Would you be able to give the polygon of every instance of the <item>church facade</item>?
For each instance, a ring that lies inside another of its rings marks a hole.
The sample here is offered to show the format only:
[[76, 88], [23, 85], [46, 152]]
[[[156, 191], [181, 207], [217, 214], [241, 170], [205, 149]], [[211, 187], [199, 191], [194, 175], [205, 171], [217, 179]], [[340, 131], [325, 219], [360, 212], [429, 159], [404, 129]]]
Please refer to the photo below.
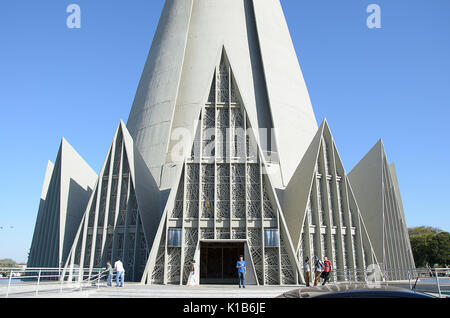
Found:
[[[141, 78], [127, 124], [120, 121], [102, 168], [78, 218], [71, 226], [78, 230], [63, 244], [72, 246], [61, 261], [72, 279], [82, 279], [76, 274], [105, 266], [106, 261], [122, 260], [126, 270], [126, 280], [149, 284], [187, 284], [191, 261], [198, 263], [197, 280], [203, 284], [224, 284], [236, 281], [236, 261], [241, 254], [247, 262], [247, 283], [262, 285], [293, 285], [305, 283], [303, 264], [305, 257], [329, 258], [335, 266], [333, 281], [364, 280], [364, 270], [371, 267], [396, 267], [399, 280], [406, 270], [414, 267], [397, 180], [394, 171], [369, 171], [369, 175], [385, 174], [392, 185], [389, 189], [380, 189], [383, 195], [368, 198], [362, 189], [382, 186], [374, 179], [368, 180], [358, 171], [347, 177], [327, 120], [318, 126], [299, 64], [279, 0], [167, 0]], [[386, 240], [375, 235], [382, 227], [385, 237], [395, 237], [395, 244], [386, 244]], [[389, 196], [389, 208], [372, 208]], [[32, 256], [43, 247], [33, 243]], [[353, 179], [359, 188], [353, 188]]]

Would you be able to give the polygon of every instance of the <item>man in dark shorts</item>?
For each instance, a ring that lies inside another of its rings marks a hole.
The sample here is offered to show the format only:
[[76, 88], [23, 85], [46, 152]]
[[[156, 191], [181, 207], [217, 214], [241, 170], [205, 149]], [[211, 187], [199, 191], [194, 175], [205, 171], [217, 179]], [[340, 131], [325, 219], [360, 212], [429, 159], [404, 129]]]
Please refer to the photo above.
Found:
[[327, 257], [324, 257], [324, 270], [322, 274], [324, 279], [322, 286], [323, 285], [324, 285], [328, 282], [329, 282], [332, 266], [332, 264], [330, 260], [329, 261]]

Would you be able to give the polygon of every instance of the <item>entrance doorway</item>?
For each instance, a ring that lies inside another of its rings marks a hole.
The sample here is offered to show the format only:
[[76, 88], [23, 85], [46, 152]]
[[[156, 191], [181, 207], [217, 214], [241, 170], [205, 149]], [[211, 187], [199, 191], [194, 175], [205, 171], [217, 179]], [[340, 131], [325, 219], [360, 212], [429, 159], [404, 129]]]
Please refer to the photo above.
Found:
[[240, 255], [244, 255], [244, 243], [221, 243], [201, 242], [200, 261], [200, 284], [237, 284], [237, 274], [236, 263], [238, 260]]

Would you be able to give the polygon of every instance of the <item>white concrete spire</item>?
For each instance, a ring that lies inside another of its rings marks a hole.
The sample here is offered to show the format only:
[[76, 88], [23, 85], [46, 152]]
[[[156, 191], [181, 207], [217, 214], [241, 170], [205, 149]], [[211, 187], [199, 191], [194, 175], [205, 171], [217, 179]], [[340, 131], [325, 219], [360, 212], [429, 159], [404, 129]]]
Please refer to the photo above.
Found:
[[254, 129], [276, 127], [277, 137], [271, 150], [279, 153], [284, 186], [289, 181], [318, 128], [306, 87], [279, 0], [167, 0], [164, 7], [127, 124], [136, 145], [161, 188], [171, 188], [174, 182], [173, 159], [170, 155], [175, 142], [170, 139], [176, 128], [187, 129], [193, 136], [196, 121], [208, 96], [215, 68], [225, 47], [226, 52], [250, 120]]
[[82, 217], [84, 209], [93, 189], [97, 175], [92, 169], [68, 142], [63, 138], [54, 164], [48, 163], [41, 196], [36, 224], [28, 262], [28, 267], [58, 267], [66, 260]]
[[395, 168], [389, 165], [382, 139], [377, 142], [377, 143], [369, 152], [353, 169], [348, 176], [354, 191], [355, 196], [366, 224], [378, 259], [386, 269], [396, 269], [390, 274], [392, 279], [407, 279], [407, 275], [405, 271], [415, 267], [414, 260], [409, 239], [406, 221], [401, 200], [400, 191]]

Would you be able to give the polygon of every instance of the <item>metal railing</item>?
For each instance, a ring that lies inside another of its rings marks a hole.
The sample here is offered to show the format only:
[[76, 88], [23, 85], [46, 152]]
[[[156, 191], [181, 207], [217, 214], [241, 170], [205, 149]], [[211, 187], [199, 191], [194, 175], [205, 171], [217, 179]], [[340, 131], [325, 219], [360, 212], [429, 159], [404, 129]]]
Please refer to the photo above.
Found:
[[[407, 288], [411, 290], [427, 292], [428, 293], [438, 294], [441, 299], [445, 293], [445, 296], [450, 296], [450, 269], [446, 268], [439, 268], [399, 269], [386, 269], [375, 268], [371, 269], [333, 269], [330, 275], [330, 283], [362, 283], [371, 286], [378, 286], [382, 285], [387, 286], [393, 286]], [[312, 281], [314, 281], [314, 277], [311, 277]]]
[[3, 296], [7, 298], [11, 295], [37, 296], [41, 293], [48, 292], [54, 293], [57, 292], [62, 293], [65, 291], [75, 291], [93, 287], [100, 288], [101, 283], [107, 276], [107, 272], [104, 268], [84, 269], [73, 269], [77, 276], [69, 277], [68, 273], [64, 271], [64, 268], [0, 268], [0, 297]]
[[[62, 268], [0, 268], [0, 297], [9, 297], [13, 294], [15, 297], [26, 296], [37, 296], [41, 293], [58, 293], [78, 291], [85, 289], [99, 288], [108, 275], [108, 271], [103, 268], [85, 269], [81, 268], [73, 268], [70, 273]], [[387, 286], [394, 286], [406, 288], [413, 290], [436, 294], [440, 297], [446, 296], [450, 296], [450, 269], [445, 268], [421, 269], [383, 269], [376, 268], [372, 269], [333, 269], [330, 275], [330, 283], [361, 283], [370, 286], [378, 286], [382, 285]], [[314, 276], [310, 278], [314, 281]]]

